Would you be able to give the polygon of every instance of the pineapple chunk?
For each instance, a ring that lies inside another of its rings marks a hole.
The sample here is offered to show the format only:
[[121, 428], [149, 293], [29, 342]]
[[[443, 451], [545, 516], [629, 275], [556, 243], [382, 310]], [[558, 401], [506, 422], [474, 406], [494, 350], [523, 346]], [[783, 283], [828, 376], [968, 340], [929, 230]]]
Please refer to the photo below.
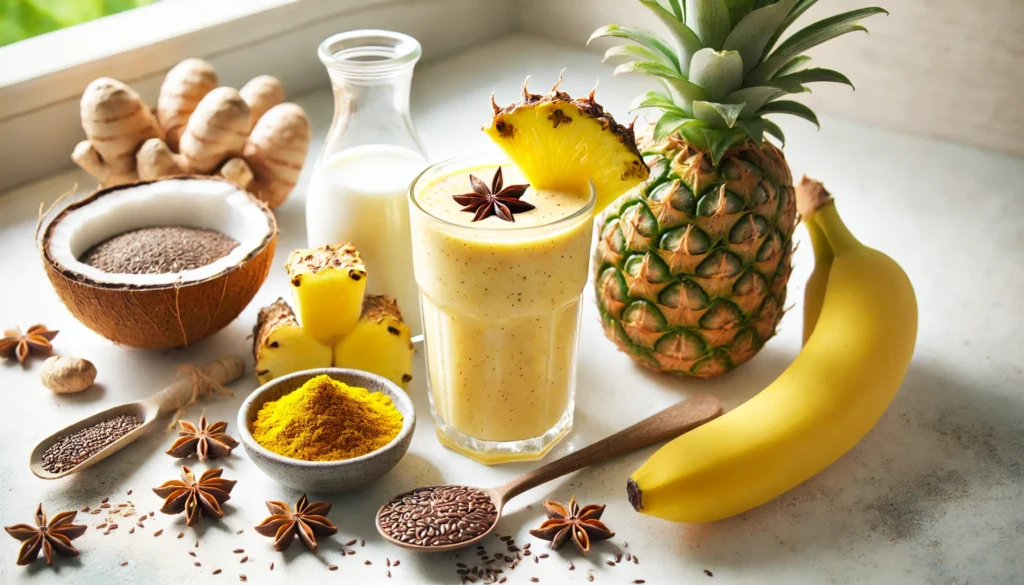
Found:
[[518, 167], [534, 188], [579, 193], [589, 180], [593, 181], [597, 197], [595, 212], [601, 211], [616, 198], [648, 178], [649, 171], [636, 145], [633, 128], [620, 125], [594, 99], [593, 90], [587, 98], [573, 99], [568, 93], [557, 91], [561, 78], [547, 95], [530, 94], [523, 84], [523, 100], [501, 109], [492, 98], [493, 120], [484, 130]]
[[371, 295], [366, 298], [361, 317], [351, 332], [334, 345], [334, 366], [363, 370], [383, 376], [404, 388], [411, 379], [412, 364], [414, 351], [409, 328], [403, 321], [396, 301], [384, 295]]
[[286, 267], [292, 288], [293, 298], [302, 327], [308, 335], [325, 344], [330, 344], [337, 338], [345, 335], [351, 331], [360, 317], [361, 305], [365, 290], [367, 273], [360, 255], [350, 243], [336, 246], [329, 245], [309, 250], [297, 250], [290, 255]]
[[331, 348], [320, 343], [300, 327], [291, 308], [284, 300], [279, 298], [276, 302], [260, 310], [253, 332], [253, 351], [256, 375], [260, 383], [266, 383], [280, 376], [302, 370], [329, 367], [333, 361]]

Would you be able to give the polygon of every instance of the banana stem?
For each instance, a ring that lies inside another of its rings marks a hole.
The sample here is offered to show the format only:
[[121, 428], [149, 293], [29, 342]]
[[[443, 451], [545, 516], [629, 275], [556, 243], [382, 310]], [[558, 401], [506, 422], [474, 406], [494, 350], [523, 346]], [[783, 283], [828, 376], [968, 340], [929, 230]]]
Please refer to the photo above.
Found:
[[[812, 223], [818, 226], [828, 241], [831, 254], [835, 255], [852, 248], [862, 246], [846, 227], [836, 211], [832, 197], [821, 182], [805, 176], [796, 187], [795, 192], [796, 203], [798, 211], [804, 219], [810, 231]], [[819, 247], [812, 230], [811, 235], [815, 250], [816, 260], [818, 260]], [[832, 255], [827, 259], [831, 261]], [[819, 248], [824, 250], [825, 246]]]

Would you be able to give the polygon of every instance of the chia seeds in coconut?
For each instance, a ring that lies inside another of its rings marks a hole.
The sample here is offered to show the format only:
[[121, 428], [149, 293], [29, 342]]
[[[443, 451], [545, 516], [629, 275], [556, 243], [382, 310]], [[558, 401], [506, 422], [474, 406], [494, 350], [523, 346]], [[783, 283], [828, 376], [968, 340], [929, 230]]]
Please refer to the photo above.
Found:
[[112, 237], [91, 247], [79, 260], [83, 263], [108, 273], [123, 274], [171, 274], [206, 266], [228, 255], [240, 243], [234, 238], [215, 230], [182, 226], [167, 226], [135, 229]]

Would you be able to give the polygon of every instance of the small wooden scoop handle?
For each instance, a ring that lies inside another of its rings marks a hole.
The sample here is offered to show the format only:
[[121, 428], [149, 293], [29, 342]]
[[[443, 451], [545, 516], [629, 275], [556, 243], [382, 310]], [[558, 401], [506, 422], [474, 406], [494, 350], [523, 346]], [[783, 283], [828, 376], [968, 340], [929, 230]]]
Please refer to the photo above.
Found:
[[[193, 389], [193, 381], [187, 377], [182, 377], [155, 395], [147, 401], [156, 406], [159, 413], [180, 408], [188, 402], [192, 395]], [[204, 365], [199, 369], [201, 373], [222, 386], [229, 383], [242, 376], [244, 372], [244, 361], [238, 356], [229, 356]]]
[[501, 496], [502, 503], [530, 489], [567, 474], [678, 436], [715, 418], [722, 413], [722, 406], [718, 399], [708, 394], [700, 394], [669, 407], [621, 431], [587, 447], [529, 472], [496, 489]]

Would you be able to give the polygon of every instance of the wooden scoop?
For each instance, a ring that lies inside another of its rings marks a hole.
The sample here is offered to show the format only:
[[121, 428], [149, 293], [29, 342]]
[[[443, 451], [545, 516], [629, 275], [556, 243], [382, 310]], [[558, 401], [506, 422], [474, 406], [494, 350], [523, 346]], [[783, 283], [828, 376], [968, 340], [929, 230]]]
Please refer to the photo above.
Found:
[[[193, 391], [193, 381], [186, 378], [181, 378], [149, 399], [118, 405], [97, 413], [64, 428], [44, 439], [33, 449], [30, 458], [30, 468], [37, 477], [44, 479], [56, 479], [82, 471], [115, 453], [147, 432], [162, 414], [180, 407], [186, 403]], [[76, 466], [59, 473], [53, 473], [43, 468], [42, 463], [43, 454], [59, 439], [101, 422], [122, 415], [135, 415], [142, 419], [142, 424]], [[200, 368], [202, 374], [223, 385], [238, 379], [244, 373], [244, 364], [241, 358], [233, 356], [215, 361]]]
[[490, 488], [475, 488], [489, 496], [497, 512], [495, 519], [486, 531], [472, 539], [452, 544], [425, 546], [404, 542], [389, 536], [381, 526], [381, 516], [386, 506], [422, 488], [397, 495], [378, 511], [376, 523], [378, 531], [385, 539], [398, 546], [412, 550], [424, 552], [446, 552], [478, 543], [492, 532], [500, 519], [503, 507], [511, 499], [524, 492], [554, 479], [589, 466], [601, 463], [650, 445], [674, 438], [719, 416], [723, 409], [717, 398], [708, 394], [699, 394], [684, 401], [669, 407], [617, 433], [587, 447], [529, 472], [501, 486]]

